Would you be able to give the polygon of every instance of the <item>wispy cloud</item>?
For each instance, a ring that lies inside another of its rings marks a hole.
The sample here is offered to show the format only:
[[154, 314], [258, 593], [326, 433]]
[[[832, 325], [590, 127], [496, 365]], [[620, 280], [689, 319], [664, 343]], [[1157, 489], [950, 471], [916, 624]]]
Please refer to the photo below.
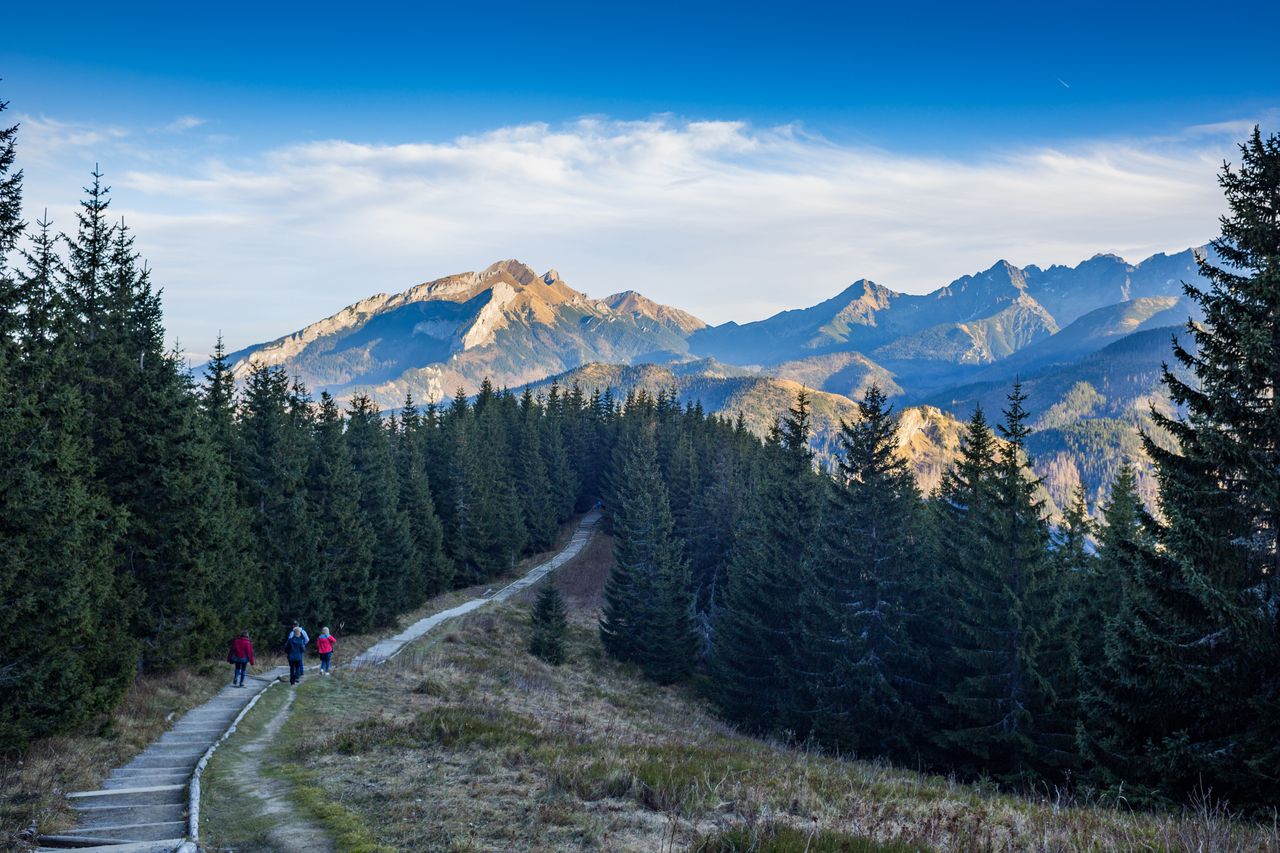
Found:
[[168, 132], [179, 133], [193, 129], [205, 124], [208, 120], [190, 115], [184, 115], [175, 119], [163, 128]]
[[180, 158], [103, 160], [115, 181], [117, 205], [129, 215], [165, 289], [170, 324], [185, 343], [201, 347], [221, 328], [233, 346], [285, 333], [373, 292], [390, 291], [511, 256], [560, 271], [570, 283], [597, 296], [631, 287], [714, 320], [749, 319], [824, 299], [862, 275], [898, 289], [924, 292], [1003, 257], [1019, 264], [1074, 263], [1101, 250], [1136, 258], [1202, 242], [1215, 234], [1221, 200], [1214, 176], [1223, 158], [1233, 156], [1237, 125], [1200, 129], [1179, 138], [1069, 143], [1056, 148], [1008, 149], [972, 159], [914, 156], [833, 142], [794, 126], [756, 127], [739, 122], [693, 122], [662, 116], [630, 123], [593, 117], [564, 125], [524, 124], [446, 141], [381, 144], [336, 140], [288, 145], [244, 159], [210, 156], [206, 147]]

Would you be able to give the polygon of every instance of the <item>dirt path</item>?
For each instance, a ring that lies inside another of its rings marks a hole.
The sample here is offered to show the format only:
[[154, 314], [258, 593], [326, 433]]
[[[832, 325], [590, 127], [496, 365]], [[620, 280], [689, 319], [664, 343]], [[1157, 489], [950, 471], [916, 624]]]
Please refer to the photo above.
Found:
[[288, 717], [295, 697], [294, 691], [289, 691], [283, 703], [259, 733], [235, 749], [236, 758], [227, 769], [226, 779], [235, 787], [246, 802], [252, 803], [255, 816], [265, 820], [268, 826], [265, 837], [257, 840], [266, 846], [254, 848], [269, 851], [327, 853], [336, 850], [333, 842], [321, 827], [300, 813], [298, 808], [289, 801], [287, 784], [266, 774], [263, 769], [270, 760], [269, 749]]

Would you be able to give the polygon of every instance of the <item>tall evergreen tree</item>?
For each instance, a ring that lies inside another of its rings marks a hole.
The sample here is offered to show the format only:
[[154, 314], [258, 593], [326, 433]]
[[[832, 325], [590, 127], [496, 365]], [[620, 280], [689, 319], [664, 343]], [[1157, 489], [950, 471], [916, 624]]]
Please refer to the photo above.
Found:
[[293, 618], [304, 618], [312, 624], [339, 625], [343, 631], [358, 632], [368, 630], [374, 623], [377, 589], [372, 573], [373, 533], [360, 504], [361, 490], [351, 461], [342, 415], [332, 397], [325, 391], [321, 396], [315, 424], [306, 477], [307, 505], [317, 547], [314, 571], [300, 594]]
[[571, 462], [565, 432], [564, 401], [557, 386], [554, 382], [548, 393], [542, 425], [542, 450], [547, 467], [551, 500], [557, 522], [563, 522], [571, 517], [578, 499], [579, 484], [577, 472]]
[[273, 599], [273, 610], [284, 625], [301, 616], [306, 605], [307, 587], [317, 572], [318, 534], [308, 508], [306, 474], [311, 451], [308, 434], [299, 430], [290, 407], [290, 389], [287, 375], [282, 370], [255, 363], [246, 381], [240, 424], [242, 455], [239, 477], [250, 513], [258, 562], [266, 570], [266, 585]]
[[513, 463], [516, 467], [515, 483], [519, 497], [523, 523], [528, 535], [527, 547], [535, 551], [548, 549], [554, 544], [557, 531], [557, 516], [547, 463], [543, 453], [541, 423], [543, 414], [540, 406], [536, 403], [530, 390], [526, 388], [520, 404], [518, 419], [514, 425]]
[[918, 741], [919, 723], [913, 699], [919, 696], [923, 661], [912, 630], [924, 585], [919, 575], [921, 548], [917, 533], [923, 508], [912, 472], [897, 454], [897, 422], [881, 390], [873, 385], [858, 404], [858, 420], [841, 425], [837, 474], [830, 488], [817, 548], [800, 597], [801, 651], [798, 663], [814, 706], [807, 708], [814, 733], [824, 742], [866, 754], [914, 757], [914, 744]]
[[401, 415], [400, 428], [396, 436], [396, 461], [400, 490], [400, 506], [408, 518], [411, 536], [414, 542], [417, 565], [412, 574], [412, 584], [407, 606], [415, 606], [428, 597], [444, 591], [452, 584], [453, 568], [443, 548], [443, 528], [437, 515], [430, 487], [425, 450], [424, 431], [428, 428], [411, 397], [406, 399]]
[[1198, 256], [1200, 273], [1210, 284], [1205, 290], [1186, 284], [1186, 293], [1203, 311], [1204, 321], [1187, 325], [1194, 347], [1174, 342], [1174, 359], [1194, 376], [1193, 382], [1166, 368], [1164, 382], [1184, 417], [1152, 413], [1157, 424], [1176, 438], [1177, 450], [1167, 450], [1149, 437], [1145, 443], [1160, 476], [1161, 539], [1197, 605], [1177, 613], [1177, 624], [1163, 635], [1170, 642], [1183, 633], [1190, 634], [1196, 671], [1203, 675], [1185, 684], [1184, 702], [1202, 710], [1202, 718], [1190, 722], [1175, 750], [1190, 754], [1192, 762], [1219, 779], [1219, 790], [1241, 801], [1274, 801], [1280, 794], [1280, 508], [1280, 405], [1280, 217], [1280, 136], [1263, 137], [1257, 128], [1241, 147], [1238, 167], [1225, 166], [1219, 179], [1228, 205], [1220, 237], [1211, 243], [1216, 257]]
[[679, 680], [691, 673], [695, 660], [697, 639], [694, 627], [687, 566], [679, 541], [675, 538], [667, 493], [661, 478], [652, 436], [643, 429], [632, 440], [622, 472], [617, 506], [614, 511], [615, 561], [605, 586], [605, 603], [600, 623], [600, 635], [607, 651], [617, 659], [638, 662], [648, 676], [663, 684]]
[[[975, 541], [979, 546], [962, 560], [952, 560], [944, 581], [952, 606], [948, 641], [954, 644], [947, 661], [950, 679], [944, 697], [954, 717], [951, 726], [940, 733], [941, 741], [954, 752], [956, 764], [966, 774], [988, 773], [1010, 781], [1029, 782], [1038, 774], [1070, 765], [1074, 755], [1073, 733], [1063, 719], [1047, 671], [1051, 664], [1044, 652], [1045, 633], [1060, 630], [1060, 589], [1048, 558], [1049, 531], [1025, 449], [1027, 413], [1019, 384], [1015, 382], [1000, 430], [1004, 441], [995, 452], [985, 495], [965, 494], [959, 477], [943, 486], [950, 519], [963, 522], [951, 532]], [[960, 467], [978, 460], [967, 458]], [[972, 440], [983, 442], [971, 430]], [[968, 502], [961, 515], [956, 509]]]
[[753, 731], [789, 730], [805, 736], [808, 724], [796, 686], [799, 605], [805, 562], [815, 544], [819, 521], [821, 493], [810, 448], [811, 415], [807, 393], [801, 391], [781, 428], [775, 430], [764, 450], [764, 456], [746, 500], [728, 569], [723, 600], [714, 615], [708, 689], [714, 702], [726, 716]]
[[1186, 651], [1193, 650], [1194, 632], [1180, 617], [1196, 605], [1175, 561], [1158, 548], [1154, 534], [1157, 525], [1145, 509], [1138, 494], [1133, 469], [1126, 464], [1114, 481], [1098, 534], [1099, 552], [1096, 571], [1089, 579], [1085, 593], [1095, 596], [1090, 622], [1101, 622], [1098, 638], [1083, 646], [1080, 683], [1082, 720], [1077, 735], [1080, 750], [1089, 762], [1088, 776], [1095, 785], [1139, 803], [1163, 800], [1161, 791], [1187, 793], [1205, 771], [1185, 752], [1189, 732], [1202, 711], [1185, 702], [1187, 684], [1199, 676]]
[[375, 588], [373, 619], [375, 625], [388, 625], [403, 607], [412, 582], [411, 575], [419, 564], [407, 514], [400, 506], [400, 488], [389, 439], [377, 409], [367, 395], [356, 395], [348, 408], [347, 440], [361, 511], [372, 535], [371, 575]]
[[70, 352], [65, 342], [54, 342], [32, 325], [33, 317], [48, 317], [52, 294], [47, 223], [43, 223], [25, 273], [10, 267], [9, 258], [21, 233], [21, 172], [14, 170], [17, 126], [0, 129], [0, 436], [0, 541], [5, 545], [0, 566], [0, 700], [0, 742], [21, 747], [31, 739], [62, 731], [114, 705], [131, 681], [136, 648], [127, 634], [110, 647], [93, 640], [110, 632], [116, 591], [111, 557], [120, 518], [91, 484], [92, 462], [83, 434], [83, 407], [75, 387], [65, 382]]

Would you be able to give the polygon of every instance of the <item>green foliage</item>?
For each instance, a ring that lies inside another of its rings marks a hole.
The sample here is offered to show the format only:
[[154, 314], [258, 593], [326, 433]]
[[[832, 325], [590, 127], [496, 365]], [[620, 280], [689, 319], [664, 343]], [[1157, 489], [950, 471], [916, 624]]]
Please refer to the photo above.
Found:
[[414, 579], [410, 573], [420, 566], [407, 512], [401, 507], [401, 489], [393, 457], [390, 438], [379, 413], [366, 395], [356, 395], [349, 406], [346, 436], [360, 509], [372, 535], [370, 574], [374, 586], [373, 625], [390, 625], [407, 600], [412, 602], [421, 601], [422, 578]]
[[[1049, 642], [1059, 629], [1062, 586], [1049, 558], [1049, 532], [1024, 447], [1029, 430], [1020, 386], [1015, 382], [1000, 430], [1003, 440], [992, 457], [975, 466], [977, 489], [969, 494], [958, 478], [947, 483], [942, 501], [949, 505], [939, 541], [943, 547], [962, 547], [967, 553], [942, 580], [952, 607], [942, 618], [950, 647], [941, 662], [942, 694], [948, 706], [949, 725], [937, 734], [940, 743], [967, 773], [987, 772], [1011, 781], [1027, 782], [1042, 774], [1052, 774], [1073, 763], [1071, 726], [1059, 716], [1050, 670], [1060, 657], [1049, 653]], [[970, 434], [976, 444], [983, 444], [976, 416]]]
[[796, 672], [807, 684], [811, 730], [822, 742], [861, 754], [913, 757], [920, 727], [913, 696], [924, 675], [925, 662], [912, 634], [925, 584], [921, 571], [923, 506], [912, 473], [897, 452], [897, 422], [878, 387], [873, 385], [859, 405], [859, 419], [842, 425], [839, 468], [828, 490], [821, 537], [805, 574], [799, 601], [801, 632]]
[[777, 428], [766, 445], [749, 489], [733, 545], [722, 599], [713, 613], [713, 631], [707, 688], [713, 701], [728, 717], [753, 730], [803, 731], [807, 724], [800, 712], [801, 704], [795, 694], [800, 598], [805, 559], [817, 540], [821, 484], [813, 468], [809, 442], [809, 415], [807, 395], [800, 394], [781, 429]]
[[1175, 797], [1186, 796], [1192, 774], [1217, 780], [1215, 791], [1243, 801], [1274, 802], [1280, 795], [1280, 557], [1280, 410], [1275, 398], [1280, 382], [1280, 230], [1274, 207], [1280, 192], [1280, 136], [1264, 138], [1257, 127], [1240, 149], [1239, 167], [1224, 166], [1220, 179], [1228, 207], [1220, 237], [1211, 244], [1220, 261], [1198, 258], [1207, 287], [1184, 286], [1203, 314], [1203, 322], [1189, 325], [1190, 345], [1175, 340], [1173, 354], [1183, 373], [1167, 367], [1162, 378], [1181, 415], [1152, 412], [1156, 424], [1171, 435], [1177, 446], [1164, 448], [1151, 436], [1144, 442], [1160, 476], [1159, 504], [1163, 517], [1155, 532], [1160, 551], [1133, 584], [1133, 606], [1144, 629], [1129, 646], [1150, 648], [1154, 665], [1175, 677], [1159, 687], [1158, 703], [1177, 707], [1177, 712], [1144, 731], [1151, 745], [1134, 749], [1144, 727], [1129, 727], [1123, 752], [1133, 758], [1151, 782]]
[[378, 588], [372, 574], [374, 531], [362, 507], [341, 413], [332, 398], [325, 392], [321, 400], [314, 426], [306, 478], [308, 515], [316, 536], [317, 549], [314, 573], [306, 582], [303, 608], [295, 617], [312, 625], [342, 625], [344, 630], [355, 632], [367, 630], [373, 624]]
[[647, 429], [639, 429], [622, 456], [622, 471], [614, 478], [618, 488], [617, 507], [613, 513], [616, 558], [606, 584], [604, 609], [600, 621], [600, 635], [607, 651], [615, 657], [639, 664], [648, 676], [664, 684], [679, 680], [692, 672], [696, 650], [691, 592], [689, 586], [688, 565], [681, 552], [681, 543], [675, 538], [667, 491], [661, 479], [653, 439]]
[[563, 663], [565, 659], [564, 639], [567, 628], [567, 621], [563, 601], [558, 589], [550, 582], [546, 582], [540, 589], [533, 608], [531, 618], [531, 632], [529, 644], [530, 653], [550, 664], [557, 666]]

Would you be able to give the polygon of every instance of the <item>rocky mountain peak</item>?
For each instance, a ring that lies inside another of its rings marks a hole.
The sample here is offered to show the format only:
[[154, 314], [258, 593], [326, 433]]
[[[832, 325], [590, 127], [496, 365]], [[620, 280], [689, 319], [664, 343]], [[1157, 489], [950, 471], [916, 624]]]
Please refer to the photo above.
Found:
[[517, 259], [505, 259], [490, 265], [480, 275], [481, 280], [487, 280], [504, 273], [520, 284], [527, 285], [539, 278], [536, 272], [527, 265]]

